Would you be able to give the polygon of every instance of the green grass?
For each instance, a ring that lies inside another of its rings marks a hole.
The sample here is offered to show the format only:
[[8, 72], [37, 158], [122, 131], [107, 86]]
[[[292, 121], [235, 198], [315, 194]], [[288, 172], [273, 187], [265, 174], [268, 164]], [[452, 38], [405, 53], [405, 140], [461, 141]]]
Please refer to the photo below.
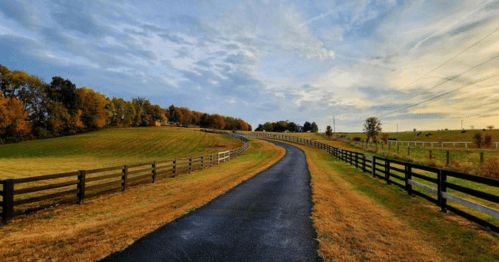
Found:
[[409, 197], [405, 191], [394, 186], [386, 186], [382, 180], [378, 179], [372, 179], [368, 174], [364, 174], [360, 171], [346, 164], [340, 164], [340, 161], [330, 156], [330, 168], [338, 171], [341, 177], [353, 185], [355, 189], [371, 198], [394, 213], [399, 217], [406, 221], [413, 227], [419, 230], [423, 239], [434, 244], [440, 252], [449, 257], [454, 261], [495, 261], [499, 260], [499, 252], [497, 244], [497, 234], [488, 232], [481, 232], [470, 229], [470, 225], [464, 226], [460, 225], [456, 219], [451, 219], [452, 215], [439, 212], [437, 208], [428, 208], [429, 202], [421, 198], [415, 197]]
[[[492, 136], [492, 141], [499, 141], [499, 129], [489, 130], [484, 131], [481, 129], [477, 130], [466, 130], [466, 133], [463, 133], [459, 130], [452, 130], [444, 131], [446, 130], [439, 131], [437, 130], [423, 131], [418, 137], [417, 134], [420, 131], [415, 132], [411, 131], [401, 132], [387, 132], [381, 134], [388, 134], [390, 138], [394, 138], [400, 141], [418, 141], [441, 142], [446, 142], [457, 141], [470, 142], [474, 141], [473, 136], [477, 133], [481, 133], [483, 137], [486, 133]], [[344, 135], [351, 138], [356, 137], [366, 138], [366, 133], [336, 133], [337, 136]], [[431, 133], [432, 135], [427, 137], [426, 134]]]
[[111, 128], [89, 133], [51, 139], [37, 140], [0, 146], [0, 179], [24, 177], [63, 172], [81, 169], [87, 169], [136, 163], [178, 157], [194, 156], [232, 149], [242, 145], [242, 142], [220, 135], [202, 132], [194, 129], [151, 127], [143, 128]]

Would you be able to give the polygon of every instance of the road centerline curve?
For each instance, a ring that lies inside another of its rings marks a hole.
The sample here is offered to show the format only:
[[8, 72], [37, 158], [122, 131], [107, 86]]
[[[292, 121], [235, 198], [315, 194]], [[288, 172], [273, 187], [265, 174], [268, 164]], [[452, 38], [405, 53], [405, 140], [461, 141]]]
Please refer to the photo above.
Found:
[[286, 149], [286, 155], [274, 165], [250, 179], [240, 184], [202, 207], [163, 226], [140, 239], [130, 246], [103, 259], [102, 261], [322, 261], [318, 255], [318, 245], [311, 218], [312, 203], [311, 198], [310, 176], [304, 152], [293, 146], [272, 140], [271, 142]]

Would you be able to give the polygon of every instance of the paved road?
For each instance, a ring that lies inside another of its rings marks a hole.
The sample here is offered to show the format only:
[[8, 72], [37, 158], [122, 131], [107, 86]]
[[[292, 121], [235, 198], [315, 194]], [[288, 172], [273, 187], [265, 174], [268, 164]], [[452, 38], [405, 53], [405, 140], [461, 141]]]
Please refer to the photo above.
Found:
[[283, 143], [274, 142], [288, 151], [283, 159], [270, 168], [236, 187], [202, 207], [152, 232], [121, 252], [113, 253], [102, 261], [321, 261], [317, 254], [318, 245], [310, 217], [311, 209], [311, 199], [310, 178], [304, 154], [297, 148]]

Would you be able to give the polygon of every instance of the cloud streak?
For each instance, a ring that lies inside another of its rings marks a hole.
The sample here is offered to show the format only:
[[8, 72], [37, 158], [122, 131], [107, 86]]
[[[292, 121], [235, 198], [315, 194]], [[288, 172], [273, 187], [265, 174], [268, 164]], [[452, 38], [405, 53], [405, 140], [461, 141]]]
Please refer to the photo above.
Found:
[[[298, 122], [317, 121], [322, 130], [335, 118], [340, 131], [361, 131], [364, 119], [399, 109], [397, 114], [383, 117], [384, 127], [389, 129], [399, 124], [400, 130], [458, 128], [462, 118], [478, 127], [498, 122], [496, 81], [492, 79], [462, 89], [426, 103], [420, 103], [432, 96], [440, 95], [465, 83], [476, 81], [497, 71], [499, 61], [493, 61], [463, 74], [458, 75], [499, 53], [499, 34], [494, 34], [468, 49], [474, 43], [499, 28], [498, 0], [470, 1], [321, 1], [192, 1], [88, 1], [82, 2], [53, 0], [40, 2], [9, 0], [0, 6], [0, 63], [12, 69], [24, 70], [48, 80], [56, 75], [68, 78], [80, 86], [86, 86], [109, 95], [130, 99], [135, 96], [144, 96], [166, 107], [173, 104], [197, 110], [242, 117], [253, 125], [268, 121], [287, 120]], [[446, 79], [452, 80], [430, 89]], [[403, 108], [420, 102], [419, 106]]]

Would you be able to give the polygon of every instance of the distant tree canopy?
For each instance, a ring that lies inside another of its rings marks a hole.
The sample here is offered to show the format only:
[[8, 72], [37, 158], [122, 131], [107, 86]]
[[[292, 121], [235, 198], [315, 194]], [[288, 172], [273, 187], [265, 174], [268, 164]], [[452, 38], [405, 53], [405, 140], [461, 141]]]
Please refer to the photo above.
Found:
[[12, 71], [0, 64], [0, 144], [6, 142], [15, 142], [30, 139], [61, 136], [99, 129], [109, 126], [124, 127], [149, 126], [157, 121], [164, 123], [168, 121], [185, 125], [195, 125], [203, 127], [231, 130], [251, 130], [251, 126], [241, 119], [192, 111], [186, 108], [171, 106], [168, 110], [152, 103], [144, 97], [138, 97], [129, 101], [114, 97], [110, 99], [105, 95], [85, 87], [78, 88], [70, 80], [55, 76], [49, 84], [37, 77], [20, 70]]
[[314, 122], [311, 124], [310, 122], [306, 121], [303, 126], [299, 126], [298, 124], [285, 120], [287, 121], [267, 122], [262, 125], [261, 123], [255, 130], [255, 131], [278, 132], [307, 132], [309, 131], [314, 132], [318, 132], [318, 127], [316, 123]]
[[192, 111], [185, 107], [176, 107], [172, 104], [167, 111], [167, 115], [170, 122], [179, 124], [183, 126], [187, 126], [192, 125], [198, 126], [202, 128], [209, 128], [227, 130], [238, 130], [251, 131], [252, 129], [251, 125], [250, 125], [242, 119], [218, 115], [219, 114], [210, 114], [194, 111]]

